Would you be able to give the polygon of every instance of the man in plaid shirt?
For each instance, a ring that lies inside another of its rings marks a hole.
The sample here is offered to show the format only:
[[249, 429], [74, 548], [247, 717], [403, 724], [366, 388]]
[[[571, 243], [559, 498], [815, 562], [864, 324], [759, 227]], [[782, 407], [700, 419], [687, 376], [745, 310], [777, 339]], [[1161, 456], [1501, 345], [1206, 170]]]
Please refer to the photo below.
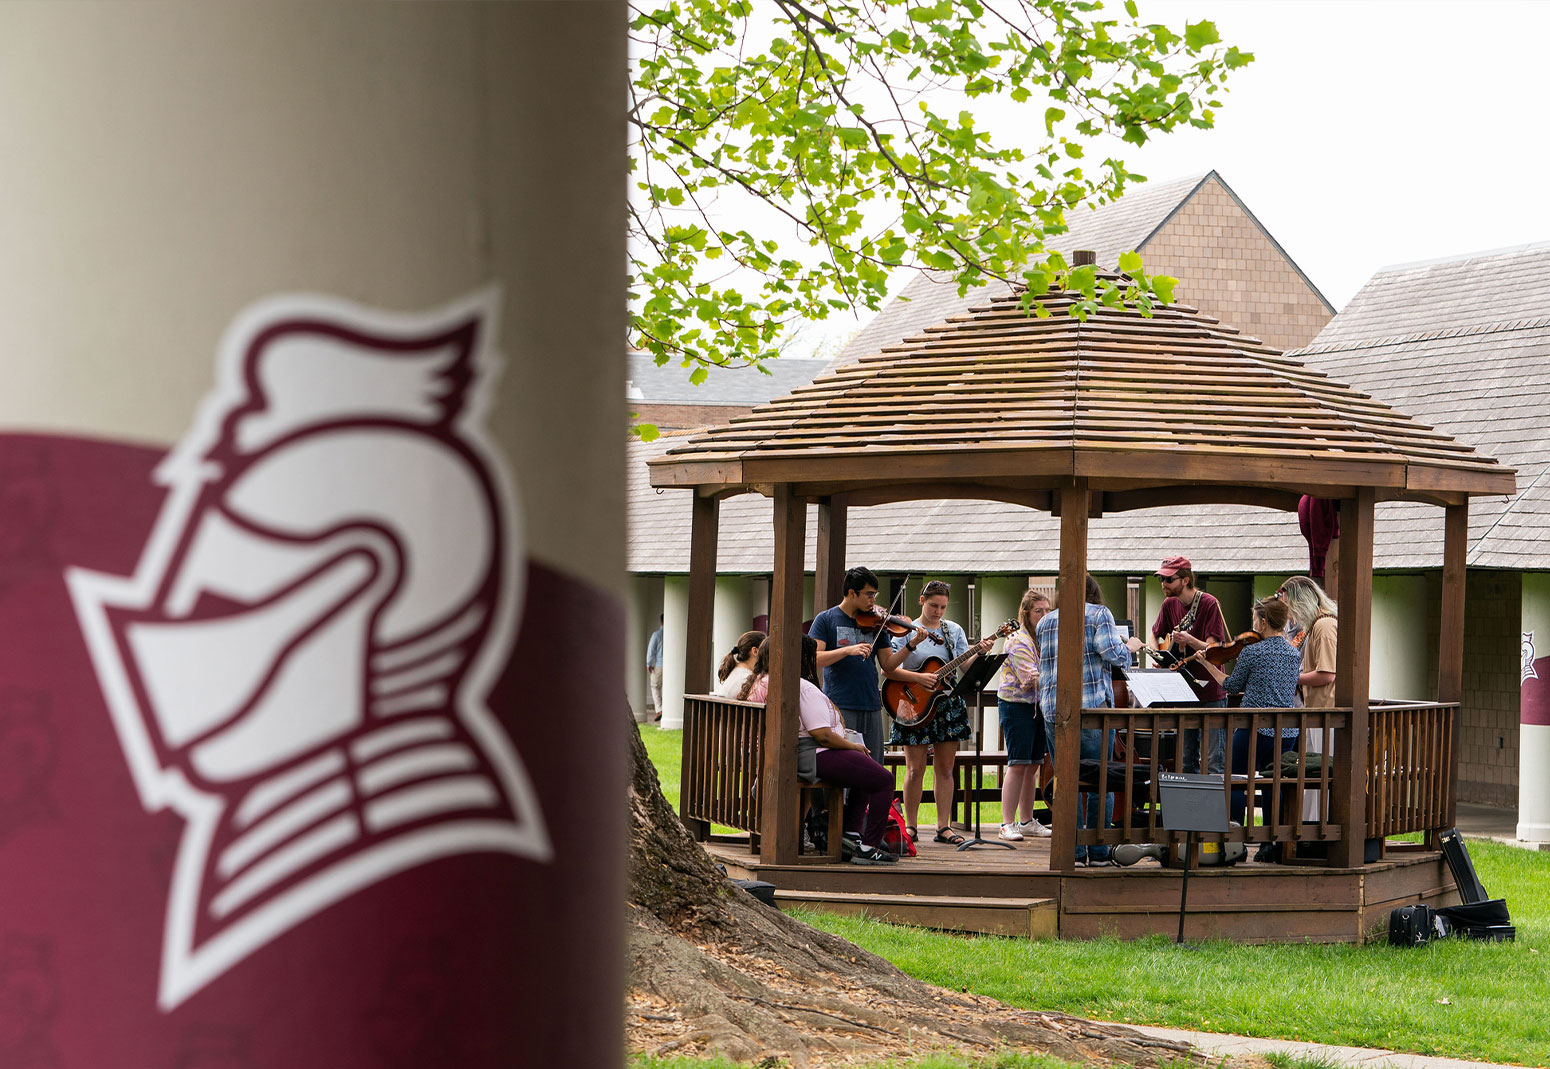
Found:
[[[1104, 708], [1113, 706], [1112, 666], [1129, 664], [1132, 651], [1145, 645], [1139, 638], [1122, 638], [1111, 612], [1103, 605], [1101, 591], [1095, 579], [1089, 574], [1086, 578], [1084, 611], [1085, 639], [1083, 667], [1082, 708]], [[1056, 710], [1058, 647], [1059, 608], [1045, 615], [1037, 626], [1036, 635], [1039, 650], [1041, 707], [1046, 710]], [[1088, 847], [1077, 844], [1077, 863], [1108, 864], [1110, 851], [1107, 845]], [[1097, 728], [1082, 731], [1081, 759], [1092, 760], [1099, 757], [1102, 746]], [[1095, 826], [1097, 810], [1096, 795], [1082, 795], [1079, 818], [1084, 826]], [[1105, 824], [1110, 819], [1113, 795], [1105, 794]]]

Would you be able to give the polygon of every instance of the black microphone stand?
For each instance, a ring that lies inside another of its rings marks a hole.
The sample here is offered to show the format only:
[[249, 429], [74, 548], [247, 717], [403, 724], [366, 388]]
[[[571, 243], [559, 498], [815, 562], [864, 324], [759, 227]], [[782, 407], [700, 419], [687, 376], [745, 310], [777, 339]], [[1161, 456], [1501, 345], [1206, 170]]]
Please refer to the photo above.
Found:
[[[971, 793], [974, 813], [973, 836], [957, 846], [959, 853], [977, 846], [989, 845], [1016, 850], [1012, 843], [986, 840], [981, 836], [980, 799], [983, 789], [982, 743], [983, 739], [983, 685], [1006, 658], [1004, 654], [984, 654], [962, 672], [954, 693], [966, 699], [970, 693], [974, 696], [975, 784]], [[972, 624], [975, 618], [974, 605], [975, 586], [970, 582], [967, 587], [969, 603], [969, 618]], [[967, 831], [967, 806], [971, 801], [966, 799], [965, 823]]]

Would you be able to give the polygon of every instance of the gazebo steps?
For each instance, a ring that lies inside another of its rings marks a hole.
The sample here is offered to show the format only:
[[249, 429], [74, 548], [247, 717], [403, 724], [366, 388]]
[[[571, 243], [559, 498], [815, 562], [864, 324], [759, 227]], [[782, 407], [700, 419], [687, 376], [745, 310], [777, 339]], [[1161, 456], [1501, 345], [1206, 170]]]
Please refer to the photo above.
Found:
[[1058, 933], [1058, 909], [1054, 899], [998, 898], [786, 890], [776, 889], [776, 903], [783, 909], [807, 908], [848, 915], [863, 915], [891, 923], [954, 931], [1028, 938], [1055, 938]]
[[[982, 849], [962, 853], [927, 840], [919, 844], [920, 856], [886, 866], [761, 864], [744, 843], [708, 843], [706, 848], [731, 876], [774, 883], [779, 904], [788, 909], [800, 904], [827, 911], [862, 913], [892, 922], [961, 931], [1007, 934], [1005, 928], [980, 927], [963, 918], [981, 907], [995, 911], [1004, 903], [1052, 902], [1047, 908], [1062, 938], [1173, 936], [1177, 932], [1182, 872], [1147, 861], [1129, 868], [1083, 868], [1067, 873], [1049, 872], [1047, 839], [1009, 851]], [[1458, 899], [1440, 853], [1397, 855], [1356, 869], [1244, 863], [1231, 868], [1194, 869], [1188, 887], [1186, 939], [1220, 938], [1243, 942], [1359, 942], [1384, 934], [1390, 909], [1419, 901], [1437, 907]], [[1015, 923], [1020, 937], [1029, 931], [1027, 918]], [[930, 907], [939, 902], [955, 904], [941, 912]]]

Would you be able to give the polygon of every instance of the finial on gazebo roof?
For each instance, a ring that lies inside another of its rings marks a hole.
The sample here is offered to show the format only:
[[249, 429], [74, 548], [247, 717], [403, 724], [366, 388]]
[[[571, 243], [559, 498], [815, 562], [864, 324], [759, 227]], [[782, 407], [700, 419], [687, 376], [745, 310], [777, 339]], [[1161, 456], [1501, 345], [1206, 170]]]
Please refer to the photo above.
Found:
[[1074, 250], [1072, 256], [1072, 266], [1096, 266], [1096, 252], [1092, 250]]

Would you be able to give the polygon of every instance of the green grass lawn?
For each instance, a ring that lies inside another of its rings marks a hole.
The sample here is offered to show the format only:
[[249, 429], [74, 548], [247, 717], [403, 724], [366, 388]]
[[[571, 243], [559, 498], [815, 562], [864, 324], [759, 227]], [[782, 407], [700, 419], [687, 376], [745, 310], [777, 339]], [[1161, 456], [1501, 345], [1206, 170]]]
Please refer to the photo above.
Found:
[[[1489, 944], [1450, 940], [1408, 950], [1372, 945], [1240, 945], [1222, 941], [1181, 949], [1162, 936], [1140, 941], [1038, 941], [947, 934], [828, 914], [801, 914], [807, 922], [841, 935], [890, 960], [907, 973], [942, 986], [968, 990], [1025, 1008], [1058, 1010], [1099, 1019], [1403, 1051], [1485, 1061], [1550, 1066], [1550, 856], [1473, 839], [1468, 847], [1489, 893], [1506, 898], [1518, 931], [1516, 943]], [[680, 735], [643, 727], [650, 754], [676, 803]], [[999, 819], [987, 805], [985, 824]]]

